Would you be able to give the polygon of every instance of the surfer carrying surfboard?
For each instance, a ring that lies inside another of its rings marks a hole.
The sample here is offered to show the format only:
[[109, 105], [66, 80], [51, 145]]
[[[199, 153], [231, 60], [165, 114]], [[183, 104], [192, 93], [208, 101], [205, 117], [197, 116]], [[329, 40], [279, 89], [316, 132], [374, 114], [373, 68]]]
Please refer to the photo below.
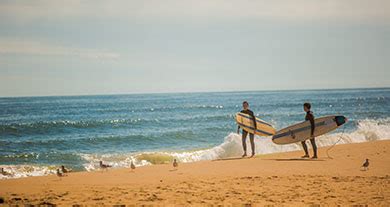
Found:
[[[312, 158], [315, 159], [317, 158], [317, 146], [316, 146], [314, 133], [315, 129], [315, 124], [313, 112], [309, 109], [311, 109], [311, 104], [309, 103], [304, 103], [303, 107], [305, 112], [306, 112], [305, 120], [308, 121], [310, 121], [311, 127], [311, 136], [310, 140], [313, 150], [314, 155], [313, 156]], [[302, 141], [301, 143], [305, 153], [305, 155], [301, 157], [303, 158], [309, 158], [308, 147], [307, 149], [306, 141]]]
[[[247, 114], [252, 118], [254, 125], [254, 129], [258, 128], [257, 127], [256, 122], [256, 118], [253, 112], [249, 108], [249, 103], [246, 101], [244, 101], [243, 104], [243, 111], [242, 109], [241, 113]], [[242, 142], [244, 153], [242, 156], [242, 157], [246, 157], [247, 155], [247, 151], [246, 140], [248, 133], [249, 132], [243, 129], [242, 130]], [[254, 135], [253, 133], [249, 133], [251, 147], [252, 153], [251, 157], [253, 157], [255, 154], [255, 150]], [[240, 126], [239, 124], [237, 131], [238, 135], [239, 134]]]

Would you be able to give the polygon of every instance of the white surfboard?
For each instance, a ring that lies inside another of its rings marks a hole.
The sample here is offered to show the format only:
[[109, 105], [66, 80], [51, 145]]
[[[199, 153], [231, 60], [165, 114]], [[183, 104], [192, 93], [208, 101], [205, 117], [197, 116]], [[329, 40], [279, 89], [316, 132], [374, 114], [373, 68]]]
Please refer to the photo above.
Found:
[[[305, 121], [285, 128], [278, 131], [276, 133], [272, 138], [272, 141], [276, 144], [289, 144], [303, 141], [311, 138], [311, 126], [310, 121]], [[343, 116], [325, 116], [327, 117], [322, 117], [315, 119], [315, 127], [314, 136], [316, 137], [332, 131], [336, 129], [347, 122], [347, 118]]]
[[256, 130], [254, 127], [253, 119], [247, 114], [245, 114], [240, 112], [238, 113], [237, 113], [235, 118], [238, 125], [243, 129], [250, 133], [259, 135], [260, 136], [271, 136], [275, 134], [276, 130], [268, 123], [256, 117]]

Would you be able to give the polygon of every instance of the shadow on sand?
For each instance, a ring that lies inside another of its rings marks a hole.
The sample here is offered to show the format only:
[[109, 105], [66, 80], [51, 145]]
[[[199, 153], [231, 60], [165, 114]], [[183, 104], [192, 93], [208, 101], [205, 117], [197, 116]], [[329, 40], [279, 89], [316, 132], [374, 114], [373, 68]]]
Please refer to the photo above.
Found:
[[320, 159], [311, 159], [295, 158], [283, 158], [285, 159], [279, 158], [281, 159], [264, 159], [262, 160], [267, 160], [282, 161], [324, 161], [326, 160]]
[[229, 158], [224, 158], [212, 160], [213, 161], [221, 161], [234, 160], [249, 159], [251, 158], [249, 157], [231, 157]]
[[[281, 161], [315, 161], [313, 162], [318, 161], [324, 161], [326, 160], [320, 159], [312, 159], [296, 158], [287, 158], [271, 159], [261, 158], [259, 159], [264, 160]], [[220, 161], [235, 160], [250, 159], [250, 157], [243, 157], [245, 158], [239, 157], [233, 157], [231, 158], [224, 158], [213, 160], [211, 161]]]

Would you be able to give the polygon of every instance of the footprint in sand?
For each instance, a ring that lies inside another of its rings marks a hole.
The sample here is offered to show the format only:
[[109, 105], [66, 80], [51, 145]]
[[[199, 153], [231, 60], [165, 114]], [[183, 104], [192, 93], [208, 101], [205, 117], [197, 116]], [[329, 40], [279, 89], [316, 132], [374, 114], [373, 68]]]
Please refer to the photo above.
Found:
[[98, 197], [96, 198], [91, 199], [93, 200], [103, 200], [105, 198], [103, 197]]

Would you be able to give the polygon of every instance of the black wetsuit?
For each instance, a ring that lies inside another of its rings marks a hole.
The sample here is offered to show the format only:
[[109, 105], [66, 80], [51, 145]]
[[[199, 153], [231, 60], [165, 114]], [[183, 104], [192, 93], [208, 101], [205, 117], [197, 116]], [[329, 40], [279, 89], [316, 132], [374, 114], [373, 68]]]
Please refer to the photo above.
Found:
[[[244, 153], [244, 155], [246, 155], [247, 149], [246, 142], [246, 138], [248, 133], [247, 131], [243, 129], [242, 132], [242, 142]], [[252, 118], [254, 125], [255, 130], [257, 127], [256, 119], [254, 114], [252, 110], [246, 109], [248, 110], [242, 110], [241, 113], [247, 114]], [[255, 153], [254, 135], [255, 134], [250, 133], [249, 134], [250, 140], [252, 152], [252, 157]], [[239, 125], [238, 128], [238, 132], [240, 128], [240, 126]]]
[[[317, 157], [317, 147], [315, 141], [314, 135], [315, 125], [314, 116], [312, 111], [308, 111], [306, 114], [305, 119], [306, 121], [310, 121], [311, 127], [311, 136], [314, 137], [310, 139], [311, 144], [313, 148], [314, 156], [315, 157]], [[302, 145], [305, 152], [305, 155], [308, 155], [308, 149], [305, 141], [301, 141]]]

